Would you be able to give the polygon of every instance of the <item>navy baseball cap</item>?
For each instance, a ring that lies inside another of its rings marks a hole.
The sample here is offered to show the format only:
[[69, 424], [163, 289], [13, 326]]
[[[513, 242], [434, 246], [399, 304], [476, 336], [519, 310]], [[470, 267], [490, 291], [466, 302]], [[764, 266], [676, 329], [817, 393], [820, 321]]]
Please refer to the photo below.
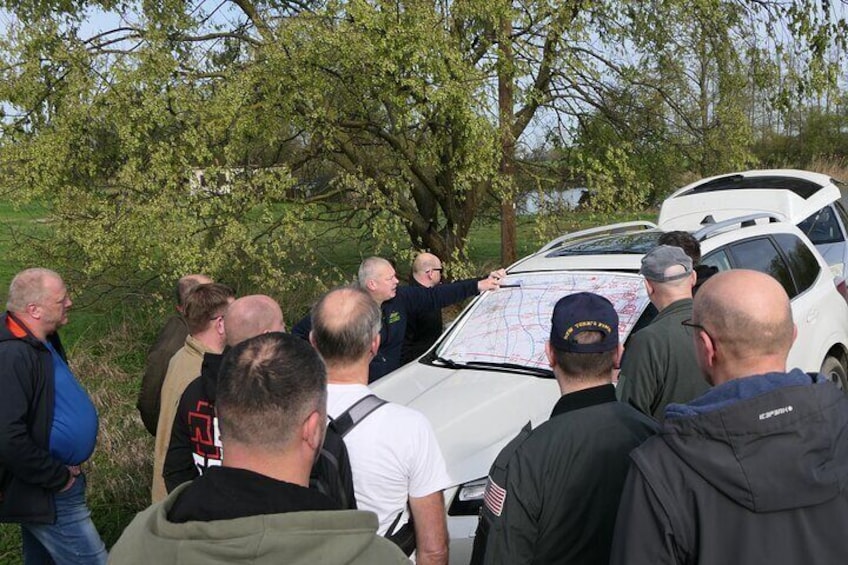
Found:
[[[609, 351], [615, 349], [619, 343], [618, 329], [619, 325], [619, 317], [612, 304], [609, 300], [597, 294], [586, 292], [582, 292], [569, 295], [561, 299], [556, 303], [552, 316], [552, 326], [550, 336], [550, 343], [556, 350], [579, 353], [597, 353]], [[604, 336], [600, 341], [591, 343], [578, 343], [574, 338], [579, 334], [586, 331], [592, 331], [599, 332]]]

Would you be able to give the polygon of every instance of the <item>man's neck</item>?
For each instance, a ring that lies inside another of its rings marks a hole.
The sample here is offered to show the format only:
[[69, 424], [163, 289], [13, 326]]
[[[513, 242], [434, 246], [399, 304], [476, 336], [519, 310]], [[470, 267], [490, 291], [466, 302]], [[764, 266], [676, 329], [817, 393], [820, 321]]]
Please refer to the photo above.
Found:
[[312, 462], [306, 463], [295, 454], [285, 453], [274, 453], [270, 450], [262, 450], [258, 452], [256, 447], [247, 447], [231, 443], [226, 446], [226, 456], [223, 466], [228, 467], [246, 469], [273, 479], [307, 487], [309, 486], [309, 478]]
[[660, 313], [661, 312], [673, 303], [686, 299], [691, 299], [692, 297], [691, 293], [687, 293], [671, 293], [659, 295], [656, 293], [651, 297], [651, 301]]
[[731, 380], [766, 374], [775, 372], [780, 373], [786, 373], [786, 356], [784, 354], [771, 357], [761, 357], [756, 359], [744, 360], [740, 360], [734, 363], [714, 368], [710, 379], [711, 383], [715, 386], [722, 384]]
[[557, 372], [556, 375], [556, 379], [559, 385], [562, 395], [569, 394], [596, 387], [612, 383], [612, 375], [606, 378], [596, 379], [579, 379], [567, 376]]
[[416, 282], [420, 285], [424, 287], [430, 287], [430, 283], [428, 279], [427, 281], [426, 275], [418, 274], [413, 273], [413, 277]]
[[222, 353], [224, 346], [224, 342], [219, 334], [214, 330], [206, 330], [191, 335], [191, 337], [198, 341], [211, 351], [214, 353], [218, 354]]
[[48, 334], [40, 325], [37, 320], [32, 319], [22, 313], [12, 312], [14, 319], [12, 322], [16, 323], [31, 334], [37, 339], [46, 343]]
[[369, 361], [366, 359], [357, 362], [336, 364], [328, 364], [327, 369], [327, 379], [329, 384], [359, 384], [368, 385]]

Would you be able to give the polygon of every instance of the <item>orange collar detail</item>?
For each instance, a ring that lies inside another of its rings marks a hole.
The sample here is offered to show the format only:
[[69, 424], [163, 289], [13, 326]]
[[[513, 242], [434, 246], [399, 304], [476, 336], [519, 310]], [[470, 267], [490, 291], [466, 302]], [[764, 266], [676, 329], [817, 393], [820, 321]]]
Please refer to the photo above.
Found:
[[26, 337], [28, 334], [27, 330], [24, 325], [16, 320], [10, 316], [7, 316], [6, 321], [6, 325], [9, 330], [13, 336], [20, 339]]

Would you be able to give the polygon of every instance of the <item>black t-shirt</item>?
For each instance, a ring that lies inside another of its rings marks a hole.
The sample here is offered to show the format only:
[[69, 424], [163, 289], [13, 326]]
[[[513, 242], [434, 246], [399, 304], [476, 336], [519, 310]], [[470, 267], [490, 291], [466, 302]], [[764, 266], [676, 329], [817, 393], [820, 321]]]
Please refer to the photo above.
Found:
[[244, 469], [225, 467], [212, 467], [190, 484], [178, 497], [168, 512], [167, 519], [175, 524], [191, 521], [210, 521], [236, 519], [249, 516], [315, 510], [338, 510], [338, 504], [319, 492], [294, 484], [278, 480]]

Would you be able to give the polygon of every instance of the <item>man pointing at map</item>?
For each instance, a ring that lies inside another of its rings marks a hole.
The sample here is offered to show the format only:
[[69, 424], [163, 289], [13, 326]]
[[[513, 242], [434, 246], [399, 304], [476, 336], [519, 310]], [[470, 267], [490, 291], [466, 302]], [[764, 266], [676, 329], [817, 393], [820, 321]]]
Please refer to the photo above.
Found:
[[[381, 307], [382, 315], [381, 341], [378, 353], [372, 360], [369, 367], [369, 384], [400, 367], [402, 350], [409, 312], [431, 309], [439, 309], [459, 302], [480, 293], [498, 289], [502, 281], [507, 275], [503, 269], [492, 272], [486, 279], [471, 279], [440, 285], [430, 288], [420, 288], [408, 286], [399, 286], [394, 267], [385, 259], [378, 257], [369, 257], [362, 262], [359, 268], [357, 284]], [[292, 328], [292, 334], [307, 340], [311, 327], [310, 316], [306, 316]]]

